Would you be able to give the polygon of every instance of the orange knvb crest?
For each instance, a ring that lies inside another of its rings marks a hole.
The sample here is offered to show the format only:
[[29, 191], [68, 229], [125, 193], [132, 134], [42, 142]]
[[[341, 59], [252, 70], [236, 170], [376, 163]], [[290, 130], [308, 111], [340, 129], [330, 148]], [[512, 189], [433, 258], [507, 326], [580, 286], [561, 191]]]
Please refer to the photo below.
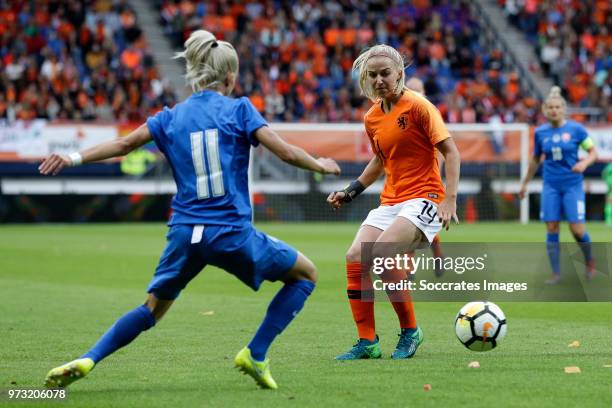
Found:
[[486, 343], [488, 336], [489, 338], [488, 332], [493, 326], [490, 322], [485, 322], [483, 325], [483, 343]]

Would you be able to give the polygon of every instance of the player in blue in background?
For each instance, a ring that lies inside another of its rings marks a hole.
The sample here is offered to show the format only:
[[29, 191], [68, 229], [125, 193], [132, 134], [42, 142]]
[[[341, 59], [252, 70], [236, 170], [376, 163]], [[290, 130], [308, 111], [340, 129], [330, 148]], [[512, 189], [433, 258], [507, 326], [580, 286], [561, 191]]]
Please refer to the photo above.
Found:
[[276, 389], [277, 385], [270, 373], [267, 351], [275, 337], [283, 331], [302, 308], [315, 286], [317, 271], [312, 262], [287, 244], [257, 231], [251, 224], [252, 212], [248, 188], [249, 150], [260, 143], [286, 162], [301, 168], [325, 174], [340, 174], [339, 166], [331, 159], [315, 159], [303, 150], [285, 142], [272, 130], [246, 97], [236, 99], [228, 97], [233, 89], [238, 71], [238, 56], [232, 45], [203, 30], [192, 32], [185, 44], [185, 51], [176, 56], [186, 59], [187, 79], [195, 93], [171, 109], [165, 108], [127, 136], [70, 155], [52, 154], [39, 167], [41, 174], [57, 174], [65, 167], [124, 155], [153, 139], [171, 166], [178, 191], [172, 201], [173, 214], [170, 219], [166, 246], [149, 287], [145, 303], [124, 315], [105, 333], [93, 347], [78, 359], [51, 370], [45, 382], [48, 387], [64, 387], [88, 374], [96, 364], [156, 324], [167, 311], [184, 287], [207, 265], [217, 266], [233, 274], [255, 291], [264, 280], [283, 281], [284, 285], [270, 303], [265, 318], [250, 343], [236, 355], [235, 364], [240, 370], [252, 376], [262, 388]]
[[[565, 119], [566, 102], [561, 95], [559, 87], [553, 86], [543, 106], [543, 112], [549, 123], [540, 126], [535, 130], [534, 145], [534, 153], [522, 183], [519, 195], [523, 199], [526, 194], [528, 184], [535, 174], [543, 155], [544, 159], [543, 174], [543, 186], [541, 196], [540, 218], [546, 223], [547, 233], [547, 250], [553, 273], [547, 283], [556, 285], [560, 280], [559, 222], [564, 218], [568, 221], [571, 233], [579, 244], [585, 257], [587, 279], [591, 279], [595, 272], [594, 260], [591, 253], [591, 243], [589, 235], [585, 228], [585, 194], [583, 188], [583, 172], [598, 158], [593, 142], [582, 125], [574, 121]], [[585, 158], [579, 160], [578, 155], [579, 147], [589, 152]]]

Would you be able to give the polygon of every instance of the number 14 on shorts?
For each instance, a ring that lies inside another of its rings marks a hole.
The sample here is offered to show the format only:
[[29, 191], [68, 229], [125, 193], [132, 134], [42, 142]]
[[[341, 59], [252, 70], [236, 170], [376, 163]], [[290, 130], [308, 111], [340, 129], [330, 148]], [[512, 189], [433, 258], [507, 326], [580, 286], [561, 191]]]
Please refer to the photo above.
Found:
[[429, 224], [431, 224], [437, 215], [437, 210], [432, 203], [426, 200], [422, 200], [423, 206], [421, 212], [417, 217], [423, 222]]

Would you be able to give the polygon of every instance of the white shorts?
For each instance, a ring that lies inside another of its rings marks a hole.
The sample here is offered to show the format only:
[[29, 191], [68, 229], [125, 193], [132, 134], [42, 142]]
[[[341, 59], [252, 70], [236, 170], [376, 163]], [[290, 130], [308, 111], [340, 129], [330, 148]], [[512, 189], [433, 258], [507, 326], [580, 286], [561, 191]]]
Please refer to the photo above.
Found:
[[397, 217], [402, 217], [407, 219], [413, 223], [418, 229], [422, 231], [430, 244], [441, 229], [442, 225], [437, 216], [437, 204], [429, 200], [422, 198], [406, 200], [405, 202], [389, 206], [382, 205], [375, 209], [371, 210], [362, 225], [369, 225], [384, 231], [392, 224]]

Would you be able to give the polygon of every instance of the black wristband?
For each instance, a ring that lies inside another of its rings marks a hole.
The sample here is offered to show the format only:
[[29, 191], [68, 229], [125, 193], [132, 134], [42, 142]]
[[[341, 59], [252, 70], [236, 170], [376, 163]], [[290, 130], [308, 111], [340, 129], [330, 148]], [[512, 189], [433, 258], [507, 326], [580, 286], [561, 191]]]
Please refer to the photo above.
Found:
[[347, 202], [351, 202], [354, 198], [365, 190], [365, 188], [362, 183], [358, 180], [353, 180], [350, 184], [343, 189], [343, 191], [345, 195], [342, 201]]

